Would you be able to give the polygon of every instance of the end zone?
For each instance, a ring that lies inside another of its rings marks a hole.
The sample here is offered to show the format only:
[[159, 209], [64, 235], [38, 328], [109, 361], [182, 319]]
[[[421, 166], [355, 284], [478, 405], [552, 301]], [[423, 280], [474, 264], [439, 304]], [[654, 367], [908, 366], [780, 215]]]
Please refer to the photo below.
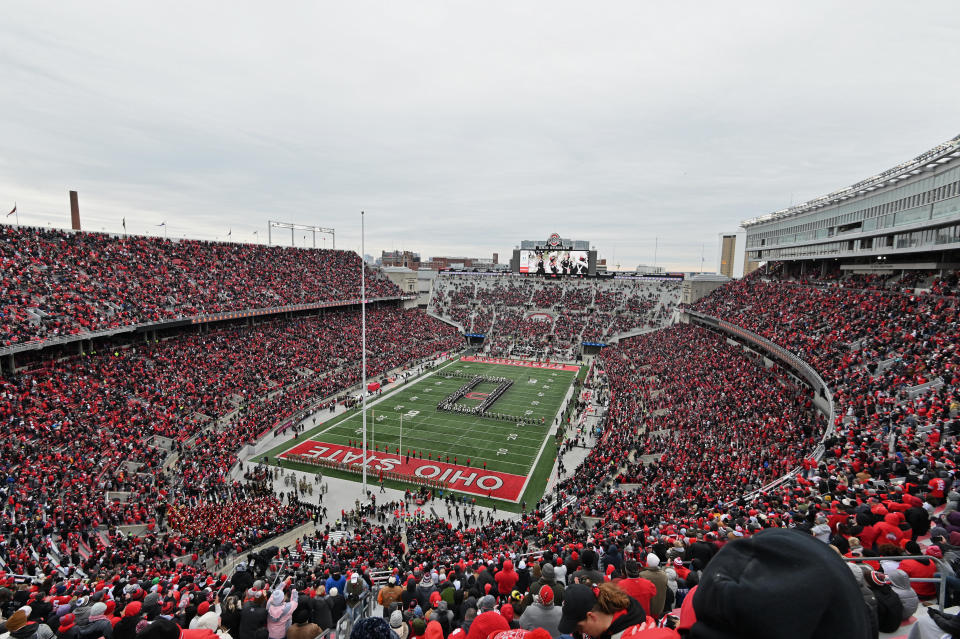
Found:
[[365, 464], [369, 474], [376, 478], [396, 476], [400, 479], [413, 482], [428, 481], [449, 489], [516, 503], [520, 500], [526, 477], [468, 466], [411, 458], [407, 462], [406, 457], [387, 453], [367, 451], [365, 459], [361, 449], [311, 440], [300, 444], [278, 455], [278, 458], [293, 462], [300, 462], [352, 472], [359, 472]]
[[500, 358], [494, 358], [478, 356], [462, 356], [459, 361], [505, 365], [532, 368], [558, 370], [573, 372], [579, 372], [580, 366], [546, 362], [538, 362]]

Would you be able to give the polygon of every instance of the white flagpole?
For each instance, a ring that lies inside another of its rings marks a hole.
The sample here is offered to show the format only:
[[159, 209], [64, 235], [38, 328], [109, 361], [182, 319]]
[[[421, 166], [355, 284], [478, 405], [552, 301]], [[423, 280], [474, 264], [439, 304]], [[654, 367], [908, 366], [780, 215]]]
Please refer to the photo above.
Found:
[[365, 265], [364, 261], [365, 243], [365, 231], [364, 212], [361, 210], [361, 304], [362, 326], [362, 437], [362, 486], [364, 499], [367, 494], [367, 486], [366, 445], [367, 437], [366, 404], [367, 385], [366, 376], [366, 340], [365, 307], [366, 300], [365, 293]]

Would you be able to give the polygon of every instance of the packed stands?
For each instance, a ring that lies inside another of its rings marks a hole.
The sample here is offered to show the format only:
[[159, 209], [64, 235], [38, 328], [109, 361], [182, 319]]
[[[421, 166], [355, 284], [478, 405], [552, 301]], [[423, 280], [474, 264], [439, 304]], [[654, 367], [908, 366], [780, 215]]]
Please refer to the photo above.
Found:
[[[131, 236], [0, 226], [0, 346], [118, 327], [216, 313], [356, 299], [360, 296], [360, 257], [351, 251], [317, 250]], [[367, 298], [400, 296], [400, 290], [378, 272], [367, 271]]]
[[485, 335], [484, 348], [490, 355], [543, 359], [574, 359], [582, 341], [603, 343], [619, 335], [637, 330], [650, 330], [667, 325], [679, 300], [679, 282], [670, 281], [622, 279], [600, 280], [553, 280], [524, 276], [480, 276], [443, 273], [436, 279], [429, 307], [431, 311], [462, 326], [465, 332]]
[[[353, 620], [359, 637], [385, 632], [471, 639], [481, 628], [508, 630], [530, 610], [545, 633], [558, 637], [563, 597], [594, 603], [607, 595], [581, 585], [611, 582], [638, 594], [622, 618], [638, 624], [692, 601], [702, 625], [715, 619], [692, 587], [711, 592], [720, 570], [735, 571], [768, 543], [788, 558], [804, 557], [803, 580], [794, 562], [758, 562], [798, 597], [820, 574], [840, 612], [809, 636], [869, 636], [889, 620], [869, 584], [894, 586], [903, 575], [931, 574], [960, 542], [959, 493], [954, 490], [959, 428], [956, 274], [891, 283], [859, 279], [785, 281], [766, 271], [726, 285], [695, 305], [696, 310], [752, 331], [810, 363], [832, 389], [837, 419], [829, 424], [815, 407], [819, 399], [795, 377], [706, 328], [684, 324], [624, 339], [600, 352], [583, 387], [603, 419], [586, 459], [518, 518], [498, 519], [456, 495], [420, 490], [390, 503], [367, 501], [227, 581], [217, 562], [317, 517], [317, 509], [280, 490], [278, 469], [246, 468], [241, 480], [230, 478], [239, 446], [283, 425], [316, 397], [335, 398], [358, 379], [357, 315], [353, 309], [214, 331], [34, 366], [2, 380], [0, 418], [3, 424], [3, 568], [47, 582], [0, 600], [6, 619], [16, 613], [10, 602], [33, 602], [34, 620], [62, 628], [90, 602], [83, 598], [102, 588], [115, 607], [108, 615], [156, 620], [164, 609], [184, 628], [219, 605], [224, 627], [241, 639], [272, 632], [265, 608], [268, 597], [276, 618], [330, 629], [367, 592], [390, 590], [398, 604], [381, 622]], [[440, 276], [429, 310], [488, 335], [495, 352], [558, 356], [556, 345], [667, 325], [678, 297], [677, 285], [627, 281], [577, 283], [568, 289], [521, 277]], [[456, 331], [420, 313], [385, 307], [368, 312], [371, 376], [459, 345]], [[836, 578], [843, 565], [826, 541], [847, 557], [875, 556], [875, 574], [853, 571], [862, 589]], [[559, 438], [558, 466], [587, 436], [575, 420]], [[910, 592], [929, 601], [930, 588], [917, 583], [896, 591], [903, 620], [909, 618]], [[48, 576], [54, 559], [73, 566], [67, 576]], [[229, 597], [237, 597], [251, 613], [231, 615]], [[141, 524], [131, 536], [114, 534], [113, 527]], [[791, 480], [757, 491], [793, 470]], [[811, 456], [823, 438], [823, 457]], [[298, 602], [309, 615], [295, 617]]]
[[[2, 526], [19, 532], [4, 546], [2, 559], [10, 572], [33, 574], [47, 559], [29, 556], [48, 548], [53, 532], [72, 551], [83, 542], [86, 556], [79, 564], [90, 571], [104, 564], [107, 550], [102, 543], [83, 538], [91, 528], [142, 525], [149, 533], [143, 544], [156, 548], [162, 562], [180, 554], [241, 550], [309, 518], [307, 511], [291, 505], [281, 506], [262, 482], [232, 482], [229, 474], [239, 448], [282, 425], [317, 398], [333, 398], [360, 381], [360, 320], [358, 310], [330, 311], [318, 316], [188, 334], [151, 344], [42, 364], [4, 378], [0, 384], [0, 419], [5, 424], [3, 484], [11, 508], [5, 509]], [[372, 377], [459, 346], [461, 339], [454, 329], [419, 312], [381, 306], [367, 313], [368, 374]], [[158, 523], [169, 506], [168, 533], [158, 537]], [[197, 526], [220, 517], [219, 525]]]

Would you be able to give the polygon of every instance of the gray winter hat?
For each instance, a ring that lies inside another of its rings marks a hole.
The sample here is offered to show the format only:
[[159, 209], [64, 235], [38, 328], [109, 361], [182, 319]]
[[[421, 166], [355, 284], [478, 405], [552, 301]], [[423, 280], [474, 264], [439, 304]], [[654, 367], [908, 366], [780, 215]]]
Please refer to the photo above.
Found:
[[541, 568], [541, 574], [544, 579], [550, 581], [554, 581], [556, 577], [555, 570], [553, 565], [549, 563], [545, 563]]
[[403, 624], [403, 615], [400, 610], [396, 610], [391, 613], [390, 618], [389, 624], [391, 628], [400, 628]]

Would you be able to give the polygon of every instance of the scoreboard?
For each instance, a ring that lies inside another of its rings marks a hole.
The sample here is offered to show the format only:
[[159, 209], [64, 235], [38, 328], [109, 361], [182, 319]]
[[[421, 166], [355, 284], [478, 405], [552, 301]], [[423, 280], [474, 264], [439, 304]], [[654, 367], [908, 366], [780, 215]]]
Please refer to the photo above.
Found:
[[[561, 277], [575, 277], [594, 276], [596, 272], [597, 251], [587, 250], [579, 246], [575, 247], [573, 242], [561, 239], [555, 232], [544, 242], [537, 242], [534, 246], [514, 250], [511, 265], [514, 273], [556, 278]], [[584, 241], [576, 244], [586, 244]]]

